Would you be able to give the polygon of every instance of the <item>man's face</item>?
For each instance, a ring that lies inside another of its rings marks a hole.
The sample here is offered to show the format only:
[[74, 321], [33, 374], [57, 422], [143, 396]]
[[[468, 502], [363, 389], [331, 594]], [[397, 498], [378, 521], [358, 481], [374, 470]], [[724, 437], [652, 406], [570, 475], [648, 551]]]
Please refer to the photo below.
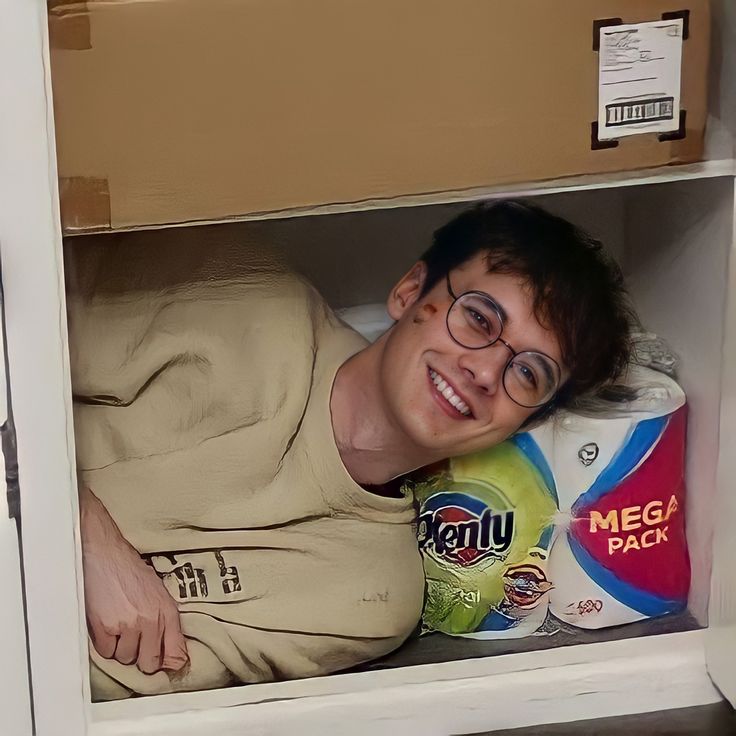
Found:
[[[425, 266], [419, 262], [394, 288], [388, 300], [388, 312], [397, 322], [387, 335], [380, 370], [380, 382], [386, 405], [392, 419], [414, 445], [440, 457], [456, 456], [495, 445], [514, 433], [537, 409], [521, 407], [507, 395], [503, 385], [503, 372], [512, 354], [500, 341], [484, 349], [475, 350], [462, 347], [451, 338], [446, 325], [447, 311], [453, 301], [443, 277], [424, 297], [419, 298], [424, 280]], [[503, 339], [517, 352], [527, 350], [545, 353], [562, 367], [562, 383], [568, 377], [556, 336], [540, 324], [533, 312], [532, 292], [519, 276], [488, 273], [485, 253], [471, 259], [450, 273], [453, 292], [457, 295], [470, 291], [486, 292], [507, 315], [503, 330]]]

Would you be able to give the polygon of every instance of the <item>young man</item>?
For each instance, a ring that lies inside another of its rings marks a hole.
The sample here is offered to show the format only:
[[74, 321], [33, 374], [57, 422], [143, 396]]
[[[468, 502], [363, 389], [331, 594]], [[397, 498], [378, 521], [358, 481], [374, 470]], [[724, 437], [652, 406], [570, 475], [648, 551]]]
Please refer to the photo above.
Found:
[[627, 362], [630, 318], [619, 269], [603, 255], [600, 245], [564, 221], [523, 203], [507, 202], [473, 208], [437, 231], [433, 245], [393, 288], [386, 304], [396, 324], [371, 346], [339, 322], [309, 285], [287, 274], [258, 269], [241, 278], [70, 299], [70, 337], [81, 504], [81, 525], [94, 697], [103, 699], [317, 675], [349, 667], [396, 649], [414, 629], [422, 609], [423, 575], [414, 535], [412, 501], [389, 489], [392, 481], [421, 466], [493, 445], [617, 376]]

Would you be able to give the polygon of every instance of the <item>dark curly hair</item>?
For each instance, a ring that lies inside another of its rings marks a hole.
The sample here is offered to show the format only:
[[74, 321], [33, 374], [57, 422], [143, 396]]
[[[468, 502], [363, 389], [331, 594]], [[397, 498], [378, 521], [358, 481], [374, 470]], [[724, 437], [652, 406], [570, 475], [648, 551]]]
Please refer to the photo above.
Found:
[[435, 232], [432, 245], [421, 257], [427, 267], [427, 276], [423, 289], [425, 294], [451, 271], [479, 253], [486, 252], [489, 272], [518, 275], [525, 279], [532, 289], [535, 315], [541, 324], [555, 333], [559, 341], [563, 360], [571, 375], [551, 403], [533, 415], [532, 420], [537, 420], [552, 413], [557, 407], [570, 407], [577, 399], [591, 394], [614, 382], [627, 366], [630, 355], [630, 333], [637, 320], [627, 295], [621, 270], [599, 242], [564, 219], [549, 213], [540, 207], [518, 200], [505, 200], [489, 204], [484, 203], [462, 213]]

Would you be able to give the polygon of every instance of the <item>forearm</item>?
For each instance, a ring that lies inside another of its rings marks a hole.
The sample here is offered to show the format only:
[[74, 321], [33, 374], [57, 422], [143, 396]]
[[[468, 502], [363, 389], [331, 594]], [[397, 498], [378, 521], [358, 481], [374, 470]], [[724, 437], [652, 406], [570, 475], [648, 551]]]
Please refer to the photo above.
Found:
[[87, 485], [80, 483], [79, 488], [80, 520], [80, 529], [83, 554], [90, 552], [99, 547], [107, 548], [120, 544], [129, 546], [116, 524], [101, 501], [95, 495]]
[[125, 539], [102, 503], [87, 486], [79, 484], [80, 519], [87, 618], [90, 635], [95, 648], [102, 657], [109, 659], [114, 658], [123, 664], [137, 664], [141, 672], [152, 673], [162, 669], [180, 670], [187, 661], [186, 645], [180, 627], [178, 609], [155, 572]]

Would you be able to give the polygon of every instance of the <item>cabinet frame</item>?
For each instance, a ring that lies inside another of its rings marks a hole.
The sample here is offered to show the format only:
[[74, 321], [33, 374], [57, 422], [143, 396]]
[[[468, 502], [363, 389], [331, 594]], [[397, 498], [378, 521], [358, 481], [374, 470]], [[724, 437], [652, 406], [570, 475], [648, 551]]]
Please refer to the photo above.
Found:
[[[705, 641], [709, 632], [696, 631], [488, 658], [218, 691], [95, 705], [90, 703], [79, 535], [61, 237], [44, 0], [0, 0], [0, 67], [14, 70], [0, 81], [4, 107], [0, 122], [2, 215], [0, 219], [9, 357], [9, 382], [14, 405], [23, 506], [22, 521], [35, 727], [36, 734], [121, 734], [282, 733], [343, 733], [347, 722], [354, 733], [459, 733], [589, 717], [592, 711], [602, 716], [716, 702], [720, 698], [707, 673]], [[687, 167], [545, 183], [513, 191], [523, 195], [736, 174], [732, 158]], [[478, 199], [510, 193], [499, 189], [437, 195], [432, 202]], [[730, 309], [725, 326], [729, 335], [736, 334], [736, 314]], [[408, 206], [430, 202], [402, 200], [372, 206]], [[732, 367], [732, 358], [724, 359], [724, 371]], [[723, 444], [718, 468], [725, 467]]]
[[61, 237], [57, 189], [46, 26], [45, 0], [0, 0], [0, 68], [4, 69], [0, 83], [4, 110], [0, 118], [2, 217], [2, 265], [6, 310], [9, 385], [14, 402], [22, 512], [21, 516], [31, 672], [36, 734], [87, 733], [89, 722], [87, 652], [82, 605], [82, 582], [78, 572], [79, 553], [70, 386], [66, 337]]

